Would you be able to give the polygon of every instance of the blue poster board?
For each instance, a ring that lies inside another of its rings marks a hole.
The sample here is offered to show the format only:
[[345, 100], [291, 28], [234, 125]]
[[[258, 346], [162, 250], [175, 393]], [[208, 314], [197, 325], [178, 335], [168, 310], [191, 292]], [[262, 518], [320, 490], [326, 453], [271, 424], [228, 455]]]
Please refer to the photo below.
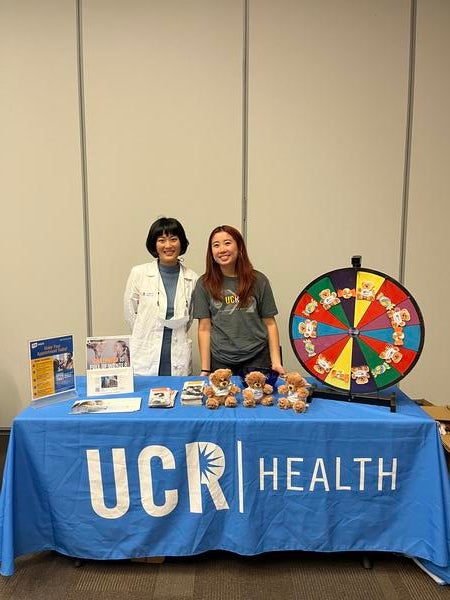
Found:
[[29, 341], [30, 374], [31, 382], [31, 399], [35, 407], [76, 396], [76, 387], [74, 363], [74, 347], [72, 334], [58, 337]]

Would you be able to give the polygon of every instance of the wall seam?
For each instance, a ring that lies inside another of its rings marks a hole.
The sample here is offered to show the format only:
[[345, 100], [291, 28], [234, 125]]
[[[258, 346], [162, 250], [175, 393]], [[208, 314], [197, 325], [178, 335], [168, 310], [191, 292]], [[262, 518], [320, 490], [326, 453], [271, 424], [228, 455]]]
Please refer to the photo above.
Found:
[[242, 86], [242, 194], [241, 227], [244, 240], [247, 241], [248, 200], [248, 97], [249, 41], [249, 0], [244, 0], [243, 7], [243, 60], [242, 77], [243, 81]]
[[82, 180], [82, 197], [83, 219], [84, 253], [85, 270], [86, 334], [88, 337], [92, 335], [92, 305], [91, 272], [90, 239], [89, 216], [87, 165], [86, 136], [85, 100], [84, 83], [83, 40], [82, 15], [82, 0], [76, 0], [77, 36], [77, 56], [78, 78], [79, 121], [80, 131], [81, 172]]
[[411, 0], [410, 25], [409, 69], [408, 78], [407, 120], [406, 125], [405, 148], [405, 156], [403, 180], [402, 207], [400, 249], [399, 274], [399, 280], [403, 285], [405, 281], [407, 232], [408, 220], [409, 196], [410, 172], [412, 136], [414, 97], [415, 72], [416, 37], [417, 15], [417, 0]]

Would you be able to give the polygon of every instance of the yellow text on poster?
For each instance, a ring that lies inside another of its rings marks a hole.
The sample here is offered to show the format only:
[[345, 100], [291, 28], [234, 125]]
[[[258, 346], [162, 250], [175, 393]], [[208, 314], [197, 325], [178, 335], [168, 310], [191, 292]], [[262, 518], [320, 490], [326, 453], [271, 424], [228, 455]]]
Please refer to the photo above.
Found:
[[46, 358], [32, 359], [31, 364], [32, 392], [33, 401], [34, 400], [54, 394], [55, 392], [54, 363], [53, 357], [44, 357]]

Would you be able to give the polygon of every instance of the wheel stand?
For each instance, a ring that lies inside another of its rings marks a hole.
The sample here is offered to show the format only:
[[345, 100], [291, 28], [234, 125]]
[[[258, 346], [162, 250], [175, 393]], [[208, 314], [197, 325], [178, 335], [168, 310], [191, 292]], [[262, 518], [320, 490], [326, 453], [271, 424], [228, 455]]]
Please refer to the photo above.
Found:
[[337, 400], [365, 404], [389, 407], [391, 412], [396, 412], [396, 394], [393, 392], [388, 395], [372, 394], [353, 394], [343, 391], [341, 392], [332, 388], [317, 386], [313, 384], [309, 398], [310, 399], [315, 398], [313, 397], [319, 398]]

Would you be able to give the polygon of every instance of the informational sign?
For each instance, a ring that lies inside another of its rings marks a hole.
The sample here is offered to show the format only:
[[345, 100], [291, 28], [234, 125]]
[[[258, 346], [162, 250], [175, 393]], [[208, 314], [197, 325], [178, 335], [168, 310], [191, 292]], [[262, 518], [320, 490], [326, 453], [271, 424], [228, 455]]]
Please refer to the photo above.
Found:
[[75, 381], [73, 339], [73, 335], [65, 335], [65, 336], [29, 341], [30, 372], [31, 380], [31, 392], [32, 402], [48, 399], [71, 392], [75, 395], [76, 386]]
[[87, 385], [87, 396], [93, 396], [130, 393], [134, 391], [132, 361], [131, 363], [130, 351], [129, 336], [106, 336], [104, 337], [89, 337], [86, 341], [86, 363]]

